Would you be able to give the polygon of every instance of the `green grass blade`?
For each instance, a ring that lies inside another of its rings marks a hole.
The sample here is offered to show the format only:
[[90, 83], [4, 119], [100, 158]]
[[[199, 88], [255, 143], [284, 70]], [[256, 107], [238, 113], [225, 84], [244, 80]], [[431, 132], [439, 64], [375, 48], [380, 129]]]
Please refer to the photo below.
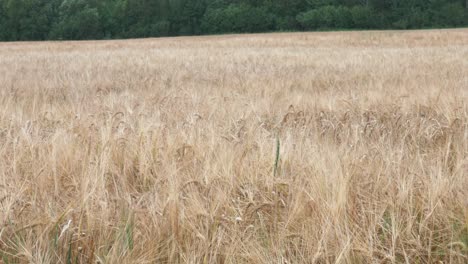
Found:
[[276, 151], [274, 167], [274, 177], [276, 177], [279, 164], [280, 154], [280, 141], [278, 137], [277, 136], [276, 145]]

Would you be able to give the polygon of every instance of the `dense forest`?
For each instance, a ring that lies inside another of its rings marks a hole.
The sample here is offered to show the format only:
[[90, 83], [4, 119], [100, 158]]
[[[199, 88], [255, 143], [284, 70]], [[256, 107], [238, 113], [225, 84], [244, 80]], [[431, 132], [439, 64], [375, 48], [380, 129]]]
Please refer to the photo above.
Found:
[[0, 0], [0, 40], [6, 41], [27, 40], [103, 39], [149, 37], [253, 32], [331, 30], [362, 29], [405, 29], [459, 27], [468, 26], [468, 0]]

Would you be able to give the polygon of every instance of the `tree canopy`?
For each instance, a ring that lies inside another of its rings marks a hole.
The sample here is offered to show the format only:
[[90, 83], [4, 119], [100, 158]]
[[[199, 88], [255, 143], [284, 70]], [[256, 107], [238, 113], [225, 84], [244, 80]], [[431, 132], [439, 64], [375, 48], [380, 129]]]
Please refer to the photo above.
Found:
[[0, 40], [5, 41], [30, 40], [59, 40], [102, 39], [150, 37], [211, 34], [286, 31], [340, 30], [355, 29], [407, 29], [461, 27], [468, 26], [468, 0], [0, 0]]

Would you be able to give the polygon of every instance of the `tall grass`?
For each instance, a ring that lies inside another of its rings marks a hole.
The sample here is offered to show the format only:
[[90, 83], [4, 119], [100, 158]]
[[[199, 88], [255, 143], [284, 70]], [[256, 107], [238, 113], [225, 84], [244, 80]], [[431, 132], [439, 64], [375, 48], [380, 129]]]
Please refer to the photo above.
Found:
[[463, 29], [440, 31], [314, 33], [181, 38], [91, 42], [0, 43], [0, 255], [3, 263], [466, 263], [468, 259], [468, 99], [468, 31]]

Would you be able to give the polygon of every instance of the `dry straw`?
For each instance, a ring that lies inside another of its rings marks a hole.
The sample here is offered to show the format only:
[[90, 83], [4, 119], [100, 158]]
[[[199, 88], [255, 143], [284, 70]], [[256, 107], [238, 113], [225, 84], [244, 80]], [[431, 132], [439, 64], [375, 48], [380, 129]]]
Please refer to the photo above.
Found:
[[315, 33], [279, 34], [89, 42], [0, 43], [0, 258], [2, 263], [467, 263], [468, 227], [468, 127], [468, 30], [461, 29], [440, 31]]

